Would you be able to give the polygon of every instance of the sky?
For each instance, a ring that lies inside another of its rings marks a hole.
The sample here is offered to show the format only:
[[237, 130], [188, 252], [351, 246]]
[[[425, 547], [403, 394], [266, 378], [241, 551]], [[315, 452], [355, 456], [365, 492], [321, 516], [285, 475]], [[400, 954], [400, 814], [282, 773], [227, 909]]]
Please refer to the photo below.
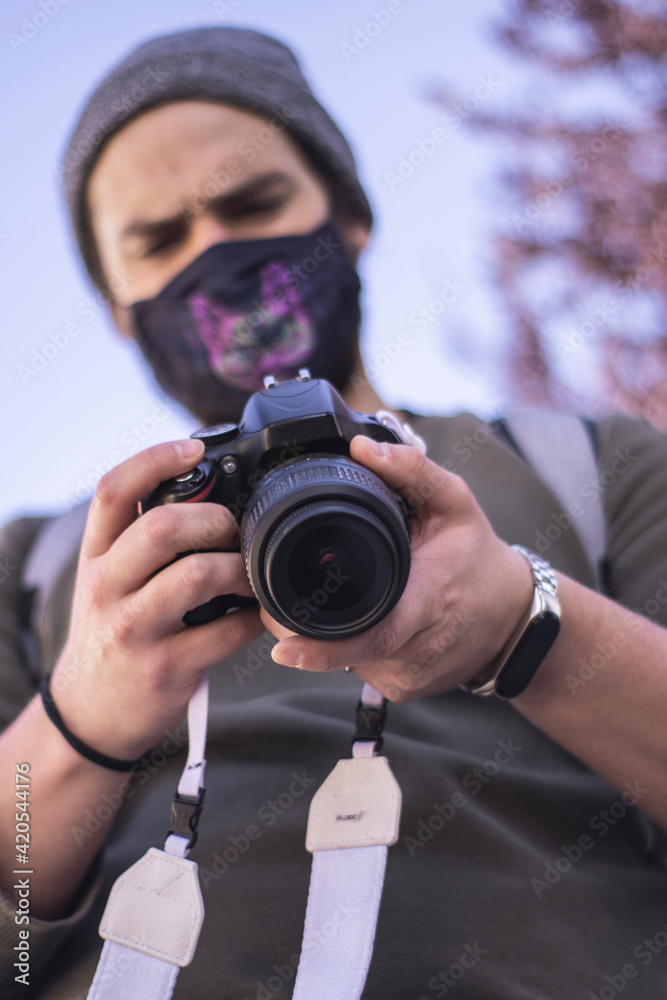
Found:
[[[495, 358], [504, 333], [501, 311], [489, 279], [486, 250], [491, 219], [502, 218], [503, 208], [493, 203], [492, 180], [497, 154], [463, 128], [468, 111], [483, 102], [498, 109], [509, 105], [521, 84], [520, 71], [490, 39], [489, 26], [504, 8], [504, 0], [376, 0], [141, 0], [5, 0], [0, 7], [0, 78], [4, 156], [1, 163], [0, 264], [3, 312], [0, 376], [4, 475], [0, 492], [0, 523], [24, 513], [59, 513], [91, 493], [102, 472], [151, 444], [188, 435], [198, 424], [155, 386], [136, 347], [121, 340], [77, 258], [60, 188], [59, 170], [66, 141], [84, 101], [99, 79], [136, 45], [153, 36], [210, 23], [261, 29], [293, 47], [315, 92], [349, 138], [378, 222], [360, 267], [363, 289], [363, 354], [376, 390], [387, 406], [405, 406], [424, 413], [450, 413], [465, 409], [490, 417], [508, 405], [496, 386], [494, 365], [473, 362], [470, 344], [488, 345], [488, 358]], [[430, 96], [440, 82], [456, 89], [463, 99], [457, 115], [446, 120]]]

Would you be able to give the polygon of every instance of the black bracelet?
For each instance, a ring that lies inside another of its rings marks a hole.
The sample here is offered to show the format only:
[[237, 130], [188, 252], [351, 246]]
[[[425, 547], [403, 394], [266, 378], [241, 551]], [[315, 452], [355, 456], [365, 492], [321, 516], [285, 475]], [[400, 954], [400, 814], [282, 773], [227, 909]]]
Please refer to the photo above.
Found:
[[44, 708], [48, 717], [71, 746], [82, 756], [92, 762], [106, 768], [118, 771], [128, 771], [135, 767], [141, 760], [125, 761], [105, 755], [93, 749], [68, 730], [54, 702], [49, 685], [51, 675], [47, 674], [41, 681], [39, 689]]

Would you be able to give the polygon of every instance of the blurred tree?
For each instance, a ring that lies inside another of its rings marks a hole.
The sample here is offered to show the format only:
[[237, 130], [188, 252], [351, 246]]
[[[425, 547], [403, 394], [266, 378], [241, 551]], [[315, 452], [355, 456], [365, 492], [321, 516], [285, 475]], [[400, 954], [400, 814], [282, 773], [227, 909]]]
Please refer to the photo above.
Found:
[[[526, 63], [534, 90], [521, 113], [504, 114], [479, 108], [468, 122], [498, 139], [513, 153], [499, 178], [499, 202], [503, 210], [493, 228], [491, 256], [493, 275], [509, 319], [508, 381], [517, 402], [567, 405], [592, 414], [613, 408], [643, 416], [667, 431], [667, 8], [661, 0], [511, 0], [501, 23], [493, 29], [501, 45]], [[440, 88], [435, 96], [441, 106], [452, 107], [453, 95]]]

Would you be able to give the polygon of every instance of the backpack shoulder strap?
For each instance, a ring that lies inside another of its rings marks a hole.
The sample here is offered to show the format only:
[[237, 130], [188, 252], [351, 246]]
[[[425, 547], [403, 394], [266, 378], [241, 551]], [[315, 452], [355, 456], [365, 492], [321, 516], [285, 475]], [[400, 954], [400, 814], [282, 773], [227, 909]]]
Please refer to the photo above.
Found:
[[598, 591], [604, 592], [604, 564], [606, 545], [606, 531], [603, 503], [581, 504], [581, 485], [598, 476], [598, 458], [596, 449], [595, 428], [593, 423], [575, 415], [537, 407], [519, 409], [498, 422], [513, 446], [552, 491], [566, 512], [571, 503], [577, 502], [584, 512], [575, 522], [575, 527], [595, 571]]
[[84, 532], [90, 501], [73, 508], [62, 515], [49, 518], [37, 534], [24, 565], [21, 586], [27, 602], [26, 627], [35, 634], [39, 636], [45, 612], [52, 594], [63, 572], [78, 550]]

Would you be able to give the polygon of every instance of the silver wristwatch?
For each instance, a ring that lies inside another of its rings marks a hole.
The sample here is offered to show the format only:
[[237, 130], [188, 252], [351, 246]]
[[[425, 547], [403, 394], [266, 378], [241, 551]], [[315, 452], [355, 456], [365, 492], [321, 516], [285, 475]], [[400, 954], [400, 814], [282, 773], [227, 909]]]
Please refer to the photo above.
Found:
[[524, 691], [556, 639], [560, 628], [560, 605], [557, 594], [557, 582], [554, 570], [542, 557], [519, 545], [511, 547], [524, 557], [530, 565], [534, 582], [533, 599], [527, 617], [523, 619], [498, 661], [484, 677], [459, 686], [466, 692], [484, 696], [493, 694], [504, 699], [511, 699]]

